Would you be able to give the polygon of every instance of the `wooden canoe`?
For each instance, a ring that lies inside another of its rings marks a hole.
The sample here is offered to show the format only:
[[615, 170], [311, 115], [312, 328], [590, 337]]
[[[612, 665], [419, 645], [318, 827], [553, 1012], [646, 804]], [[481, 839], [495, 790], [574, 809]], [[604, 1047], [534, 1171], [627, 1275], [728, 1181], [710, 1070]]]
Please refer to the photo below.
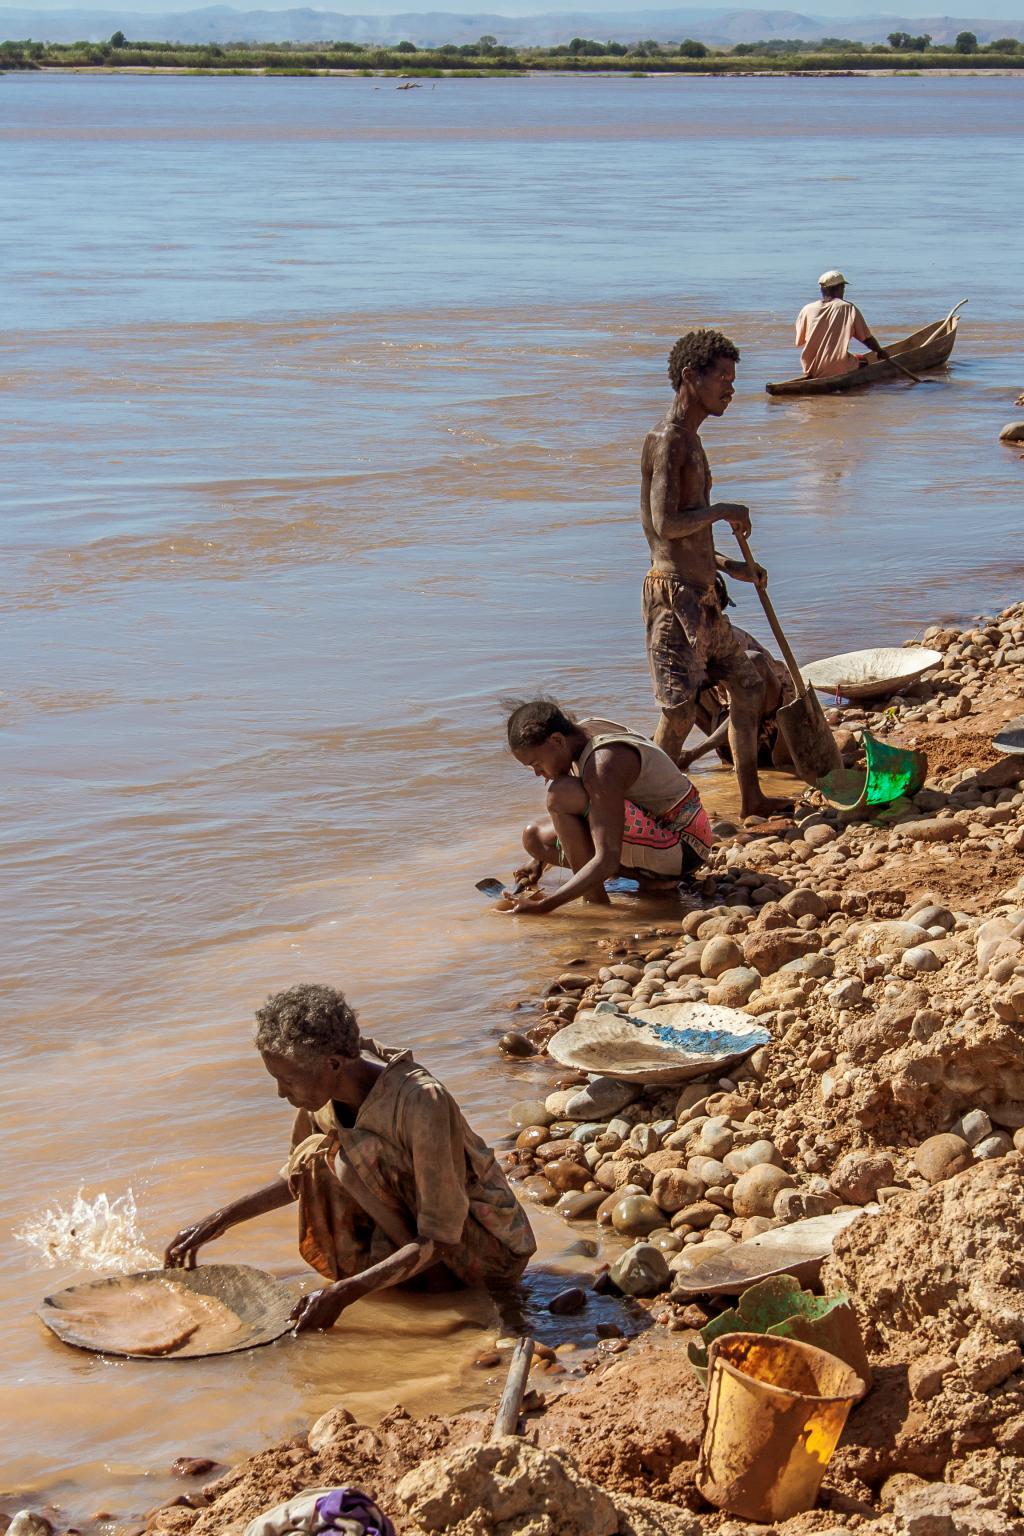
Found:
[[[945, 319], [931, 324], [888, 347], [888, 351], [898, 357], [905, 367], [916, 373], [944, 365], [952, 352], [956, 337], [959, 309], [968, 301], [964, 300], [953, 309]], [[890, 380], [898, 380], [904, 377], [893, 364], [885, 360], [877, 360], [862, 367], [855, 367], [844, 373], [822, 378], [802, 376], [783, 382], [766, 384], [766, 391], [772, 396], [803, 396], [843, 392]]]

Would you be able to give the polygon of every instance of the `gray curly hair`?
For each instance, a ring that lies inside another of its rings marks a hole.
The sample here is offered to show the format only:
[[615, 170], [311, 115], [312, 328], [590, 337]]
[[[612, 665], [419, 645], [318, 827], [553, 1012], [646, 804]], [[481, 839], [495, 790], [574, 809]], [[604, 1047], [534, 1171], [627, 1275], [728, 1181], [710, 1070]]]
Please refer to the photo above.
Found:
[[274, 995], [256, 1012], [255, 1045], [260, 1052], [284, 1056], [296, 1061], [309, 1061], [334, 1056], [354, 1059], [360, 1053], [360, 1034], [357, 1016], [341, 992], [327, 985], [305, 983], [296, 985]]

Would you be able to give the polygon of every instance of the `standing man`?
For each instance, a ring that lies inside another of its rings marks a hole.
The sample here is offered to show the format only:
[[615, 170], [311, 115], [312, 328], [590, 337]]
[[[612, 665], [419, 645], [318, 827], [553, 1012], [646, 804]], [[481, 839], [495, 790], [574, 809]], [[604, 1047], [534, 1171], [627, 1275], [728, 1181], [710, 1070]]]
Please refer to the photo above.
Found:
[[834, 376], [863, 365], [867, 359], [849, 352], [850, 341], [855, 339], [868, 347], [882, 360], [889, 355], [869, 330], [863, 316], [856, 306], [844, 299], [846, 280], [842, 272], [830, 269], [819, 277], [821, 298], [806, 305], [799, 313], [796, 323], [795, 345], [801, 348], [801, 361], [805, 377], [820, 378]]
[[661, 718], [653, 741], [678, 763], [695, 718], [698, 691], [707, 684], [723, 683], [729, 699], [729, 743], [739, 786], [741, 815], [769, 816], [789, 804], [763, 795], [757, 773], [758, 732], [763, 683], [741, 640], [724, 615], [715, 583], [719, 571], [741, 581], [750, 580], [745, 562], [716, 553], [712, 525], [722, 522], [747, 536], [751, 530], [748, 507], [730, 502], [711, 504], [712, 479], [698, 430], [708, 416], [722, 416], [733, 398], [738, 349], [718, 331], [701, 329], [679, 338], [669, 355], [668, 372], [676, 397], [666, 417], [646, 436], [642, 452], [641, 518], [653, 560], [642, 591], [649, 664]]

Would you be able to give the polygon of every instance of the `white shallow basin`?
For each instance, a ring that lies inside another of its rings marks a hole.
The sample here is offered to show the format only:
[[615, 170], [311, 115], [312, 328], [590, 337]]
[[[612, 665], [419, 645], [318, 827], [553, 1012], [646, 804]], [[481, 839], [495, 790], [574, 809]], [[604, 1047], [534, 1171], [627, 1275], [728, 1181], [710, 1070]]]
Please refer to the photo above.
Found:
[[1007, 723], [993, 739], [993, 744], [996, 749], [1006, 754], [1024, 754], [1024, 717]]
[[876, 647], [837, 655], [816, 661], [801, 669], [803, 679], [819, 691], [852, 699], [884, 698], [898, 692], [943, 660], [942, 653], [926, 647]]
[[613, 1011], [582, 1012], [547, 1043], [550, 1056], [559, 1063], [585, 1072], [651, 1085], [681, 1082], [723, 1071], [769, 1041], [771, 1036], [759, 1021], [738, 1010], [704, 1003], [667, 1003], [644, 1009], [629, 1018]]

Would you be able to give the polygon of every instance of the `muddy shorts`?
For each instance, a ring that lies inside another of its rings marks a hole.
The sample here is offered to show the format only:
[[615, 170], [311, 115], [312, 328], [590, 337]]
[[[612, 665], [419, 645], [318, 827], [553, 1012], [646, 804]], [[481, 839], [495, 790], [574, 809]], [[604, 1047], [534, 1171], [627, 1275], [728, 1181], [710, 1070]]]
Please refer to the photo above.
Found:
[[692, 706], [702, 685], [722, 683], [728, 688], [760, 691], [761, 683], [756, 667], [746, 653], [744, 642], [722, 613], [714, 588], [703, 590], [686, 584], [665, 573], [651, 569], [645, 579], [642, 604], [649, 665], [657, 703], [664, 709], [678, 709]]

